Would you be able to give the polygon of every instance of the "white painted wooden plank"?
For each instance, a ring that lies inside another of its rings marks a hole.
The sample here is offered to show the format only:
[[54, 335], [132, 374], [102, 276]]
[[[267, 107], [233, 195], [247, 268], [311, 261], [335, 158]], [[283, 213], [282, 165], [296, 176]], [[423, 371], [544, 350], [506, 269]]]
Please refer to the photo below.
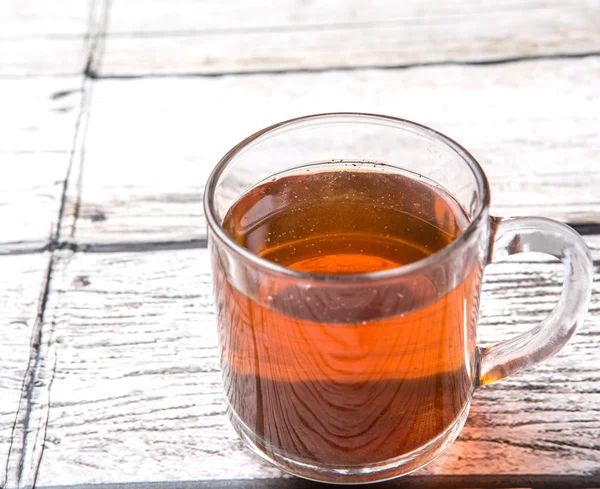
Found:
[[45, 311], [50, 282], [53, 278], [60, 256], [72, 252], [59, 250], [52, 253], [46, 275], [46, 280], [43, 284], [39, 300], [38, 315], [31, 334], [31, 348], [27, 367], [22, 384], [22, 392], [12, 434], [9, 455], [6, 465], [6, 480], [3, 487], [25, 489], [32, 489], [35, 485], [35, 474], [39, 465], [44, 446], [45, 428], [48, 419], [49, 405], [48, 399], [56, 360], [54, 334], [54, 322], [45, 320]]
[[91, 50], [97, 47], [96, 39], [99, 32], [104, 31], [106, 19], [107, 0], [61, 0], [60, 4], [43, 0], [9, 0], [0, 11], [0, 77], [16, 77], [50, 75], [73, 75], [82, 73], [86, 65]]
[[107, 80], [95, 82], [82, 183], [82, 201], [74, 239], [81, 244], [183, 240], [205, 237], [205, 227], [201, 199], [207, 175], [223, 154], [244, 137], [272, 123], [303, 114], [330, 111], [360, 111], [390, 114], [431, 125], [464, 144], [478, 158], [488, 174], [492, 188], [493, 212], [502, 216], [535, 214], [573, 222], [594, 222], [600, 220], [600, 130], [600, 62], [600, 57], [578, 60], [544, 61], [480, 67], [438, 67], [385, 71], [368, 70], [342, 73], [237, 76], [211, 79], [175, 79]]
[[6, 465], [23, 382], [30, 355], [30, 341], [38, 309], [38, 301], [45, 279], [49, 258], [48, 254], [38, 254], [14, 256], [0, 256], [0, 266], [2, 271], [0, 278], [0, 393], [0, 486], [4, 485]]
[[85, 38], [83, 36], [70, 39], [54, 39], [50, 40], [40, 39], [24, 39], [20, 40], [8, 39], [0, 39], [0, 77], [17, 77], [36, 75], [73, 75], [83, 72], [86, 63], [87, 53]]
[[[224, 415], [219, 374], [208, 252], [203, 250], [75, 254], [53, 282], [46, 320], [55, 323], [58, 361], [51, 393], [51, 407], [44, 454], [38, 478], [39, 486], [88, 483], [278, 477], [282, 474], [251, 454], [236, 437]], [[600, 419], [598, 415], [600, 376], [600, 350], [596, 347], [600, 322], [600, 282], [595, 283], [591, 311], [582, 330], [565, 350], [547, 363], [476, 392], [471, 416], [457, 444], [421, 474], [591, 474], [600, 464]], [[488, 270], [483, 300], [480, 339], [487, 343], [503, 340], [535, 324], [552, 309], [560, 291], [561, 270], [560, 265], [524, 262], [495, 265]]]
[[[243, 450], [222, 416], [219, 376], [215, 354], [216, 341], [211, 299], [208, 295], [210, 280], [206, 250], [192, 252], [121, 254], [77, 254], [54, 285], [48, 309], [48, 321], [57, 320], [58, 362], [51, 394], [50, 422], [38, 483], [43, 486], [66, 483], [145, 480], [194, 479], [193, 474], [210, 473], [202, 462], [208, 457], [216, 469], [224, 471], [241, 463], [250, 467], [248, 475], [279, 474], [254, 463], [252, 455]], [[176, 274], [181, 282], [174, 287], [171, 274]]]
[[0, 120], [0, 154], [15, 153], [67, 152], [71, 149], [74, 127], [77, 119], [82, 81], [80, 76], [53, 78], [48, 77], [31, 79], [1, 80], [0, 105], [2, 109], [2, 116]]
[[24, 39], [33, 38], [46, 39], [57, 36], [70, 37], [78, 35], [82, 37], [86, 32], [90, 2], [83, 0], [61, 0], [59, 9], [54, 3], [43, 0], [9, 0], [0, 11], [0, 39]]
[[48, 243], [57, 223], [64, 182], [68, 168], [80, 111], [82, 77], [57, 78], [46, 78], [19, 80], [3, 80], [0, 92], [0, 105], [5, 116], [0, 118], [0, 167], [2, 171], [0, 182], [0, 221], [2, 225], [2, 233], [0, 237], [0, 254], [17, 250], [43, 248]]
[[0, 76], [43, 75], [74, 74], [82, 72], [85, 65], [88, 44], [86, 40], [91, 2], [86, 0], [71, 0], [61, 1], [59, 9], [55, 3], [42, 0], [9, 0], [0, 11]]
[[54, 79], [3, 80], [3, 89], [0, 93], [0, 105], [9, 117], [0, 118], [0, 161], [4, 170], [0, 186], [3, 198], [0, 208], [0, 219], [3, 224], [3, 232], [0, 238], [0, 252], [42, 247], [47, 244], [56, 225], [60, 207], [64, 181], [66, 177], [79, 116], [81, 99], [81, 77]]
[[264, 0], [233, 5], [227, 2], [151, 2], [116, 0], [112, 9], [104, 56], [95, 69], [102, 75], [165, 73], [211, 73], [368, 66], [389, 66], [456, 61], [476, 61], [517, 57], [600, 51], [600, 4], [597, 0], [569, 3], [548, 0], [526, 4], [509, 1], [489, 3], [472, 0], [449, 2], [395, 2], [360, 0], [342, 3], [326, 1], [306, 2], [295, 0], [273, 4]]
[[141, 0], [112, 0], [111, 19], [107, 32], [125, 34], [141, 33], [154, 34], [181, 32], [225, 31], [234, 32], [245, 29], [288, 29], [298, 27], [324, 28], [339, 25], [361, 26], [376, 23], [385, 24], [395, 22], [426, 25], [444, 20], [458, 22], [476, 18], [487, 19], [491, 16], [508, 17], [522, 16], [547, 19], [552, 15], [563, 18], [553, 24], [555, 29], [564, 26], [572, 27], [588, 21], [580, 18], [586, 14], [597, 14], [594, 9], [599, 6], [596, 0], [576, 3], [569, 9], [558, 0], [541, 0], [525, 4], [515, 0], [503, 0], [492, 3], [480, 2], [472, 0], [455, 0], [441, 4], [416, 0], [408, 0], [401, 2], [389, 2], [385, 0], [350, 0], [342, 4], [328, 0], [314, 0], [310, 2], [295, 0], [281, 0], [275, 9], [271, 0], [254, 0], [246, 2], [225, 4], [216, 0], [179, 0], [175, 3], [168, 0], [156, 0], [150, 4]]
[[2, 162], [3, 176], [0, 180], [0, 190], [2, 197], [0, 201], [0, 221], [2, 225], [2, 232], [0, 236], [0, 254], [38, 250], [44, 249], [50, 242], [55, 232], [58, 219], [64, 180], [66, 175], [69, 161], [69, 153], [13, 154], [0, 155]]

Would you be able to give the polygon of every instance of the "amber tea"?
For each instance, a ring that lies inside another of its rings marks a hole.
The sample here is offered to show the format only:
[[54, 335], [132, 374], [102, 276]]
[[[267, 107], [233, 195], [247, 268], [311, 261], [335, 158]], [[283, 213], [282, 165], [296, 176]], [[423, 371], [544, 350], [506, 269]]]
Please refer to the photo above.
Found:
[[[263, 293], [266, 306], [244, 295], [229, 284], [222, 284], [224, 310], [220, 311], [221, 332], [228, 348], [223, 359], [227, 394], [233, 414], [259, 438], [255, 441], [285, 456], [339, 466], [381, 462], [421, 447], [453, 424], [469, 400], [473, 371], [469, 362], [475, 347], [476, 303], [479, 269], [475, 268], [465, 281], [449, 293], [440, 297], [434, 281], [424, 276], [410, 287], [400, 283], [371, 289], [367, 283], [359, 292], [312, 287], [300, 292], [283, 284], [268, 284]], [[365, 274], [407, 265], [436, 253], [457, 238], [469, 223], [462, 209], [442, 188], [422, 178], [383, 165], [359, 163], [336, 165], [312, 165], [274, 176], [247, 192], [230, 208], [222, 227], [240, 244], [261, 257], [294, 270], [316, 274]]]

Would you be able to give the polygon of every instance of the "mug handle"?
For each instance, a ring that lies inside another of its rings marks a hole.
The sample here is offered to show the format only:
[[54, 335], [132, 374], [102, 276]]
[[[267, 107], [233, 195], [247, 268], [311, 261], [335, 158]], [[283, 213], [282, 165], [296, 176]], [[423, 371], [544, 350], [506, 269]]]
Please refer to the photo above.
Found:
[[564, 280], [562, 292], [557, 304], [547, 317], [529, 331], [490, 347], [479, 349], [479, 385], [486, 385], [549, 358], [561, 349], [575, 332], [586, 311], [591, 292], [593, 263], [587, 246], [579, 234], [568, 226], [549, 219], [537, 217], [523, 217], [506, 219], [492, 218], [492, 222], [495, 226], [494, 241], [490, 261], [523, 252], [541, 252], [558, 258], [564, 264]]

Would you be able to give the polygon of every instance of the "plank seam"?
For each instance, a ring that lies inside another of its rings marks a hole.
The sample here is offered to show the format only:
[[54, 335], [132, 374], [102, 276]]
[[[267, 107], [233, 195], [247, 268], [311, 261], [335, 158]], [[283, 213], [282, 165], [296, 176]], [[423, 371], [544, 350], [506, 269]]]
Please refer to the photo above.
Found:
[[[206, 249], [208, 246], [208, 238], [194, 238], [196, 239], [180, 240], [150, 241], [107, 243], [84, 242], [78, 243], [72, 240], [66, 240], [55, 243], [38, 244], [32, 247], [13, 249], [8, 248], [5, 252], [0, 249], [0, 256], [36, 254], [43, 252], [51, 252], [63, 250], [85, 253], [121, 253], [163, 251], [172, 251]], [[556, 263], [556, 260], [543, 260], [538, 263]], [[529, 260], [519, 261], [517, 260], [510, 263], [532, 263]], [[594, 266], [600, 266], [600, 260], [593, 260]], [[584, 237], [589, 234], [579, 233]]]
[[227, 76], [274, 75], [313, 73], [344, 72], [367, 70], [408, 70], [418, 68], [452, 66], [489, 66], [538, 61], [549, 60], [582, 59], [600, 56], [600, 51], [589, 51], [576, 53], [561, 53], [546, 55], [518, 56], [511, 56], [494, 59], [466, 60], [462, 61], [437, 61], [418, 63], [408, 63], [392, 65], [381, 65], [337, 66], [322, 68], [309, 68], [262, 70], [236, 70], [220, 72], [159, 73], [108, 75], [98, 74], [94, 69], [85, 74], [95, 80], [110, 80], [152, 78], [217, 78]]
[[[90, 75], [94, 73], [104, 54], [104, 42], [108, 26], [111, 7], [111, 0], [92, 0], [92, 4], [89, 21], [90, 27], [87, 37], [90, 43], [89, 54], [84, 68], [83, 73], [86, 78], [94, 78]], [[96, 10], [100, 11], [95, 16], [94, 13]]]
[[[381, 483], [376, 486], [382, 489], [402, 489], [418, 488], [439, 489], [446, 488], [450, 489], [467, 488], [506, 488], [525, 487], [535, 489], [548, 489], [583, 488], [600, 487], [600, 474], [596, 473], [587, 476], [572, 476], [566, 475], [550, 476], [525, 474], [521, 475], [504, 474], [492, 475], [412, 475], [395, 480]], [[217, 480], [142, 482], [93, 484], [87, 484], [64, 486], [45, 486], [38, 489], [217, 489], [318, 489], [324, 486], [318, 483], [296, 478], [271, 478], [267, 479], [239, 479]], [[331, 485], [331, 489], [348, 487], [349, 486]]]
[[[38, 382], [39, 372], [43, 349], [42, 345], [45, 336], [43, 329], [45, 314], [45, 309], [49, 296], [50, 284], [54, 263], [54, 256], [51, 256], [45, 274], [32, 333], [30, 344], [30, 355], [21, 390], [21, 397], [12, 430], [8, 458], [6, 464], [6, 486], [11, 484], [19, 488], [24, 469], [25, 455], [28, 445], [30, 423], [33, 403], [34, 389], [41, 386]], [[15, 438], [18, 438], [18, 442], [15, 446]]]
[[[270, 70], [237, 70], [218, 72], [151, 73], [119, 75], [115, 74], [99, 74], [96, 67], [99, 63], [97, 56], [92, 60], [87, 59], [84, 71], [85, 76], [95, 80], [147, 79], [158, 78], [216, 78], [230, 76], [272, 75], [303, 74], [337, 72], [347, 72], [371, 70], [383, 70], [387, 71], [416, 69], [421, 68], [451, 66], [462, 67], [467, 66], [489, 66], [531, 62], [576, 59], [586, 59], [600, 56], [600, 51], [588, 51], [575, 53], [560, 53], [543, 55], [521, 56], [512, 56], [493, 59], [488, 59], [456, 61], [451, 60], [387, 65], [383, 64], [348, 66], [337, 66], [321, 68], [276, 69]], [[47, 73], [43, 74], [31, 73], [29, 74], [0, 74], [0, 79], [13, 80], [55, 77], [56, 78], [66, 78], [71, 77], [77, 73]], [[103, 51], [104, 34], [100, 42]]]
[[[91, 102], [91, 96], [92, 82], [85, 77], [80, 89], [81, 95], [81, 100], [78, 117], [76, 122], [75, 129], [66, 176], [64, 180], [56, 228], [48, 246], [48, 250], [51, 251], [62, 248], [61, 244], [61, 226], [66, 214], [66, 209], [68, 205], [68, 192], [75, 167], [82, 165], [85, 139], [87, 132], [87, 124], [89, 117]], [[74, 207], [74, 217], [78, 214], [80, 191], [79, 187], [78, 199]], [[78, 184], [80, 188], [80, 182]]]

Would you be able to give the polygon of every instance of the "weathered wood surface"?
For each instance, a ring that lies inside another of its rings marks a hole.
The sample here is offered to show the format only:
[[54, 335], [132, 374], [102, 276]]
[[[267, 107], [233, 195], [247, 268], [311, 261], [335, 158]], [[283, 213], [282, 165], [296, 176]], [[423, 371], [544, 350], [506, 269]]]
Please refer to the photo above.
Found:
[[482, 61], [563, 54], [574, 54], [600, 51], [600, 3], [596, 0], [565, 3], [555, 0], [522, 3], [509, 0], [498, 2], [459, 1], [453, 2], [398, 2], [359, 0], [341, 2], [291, 0], [275, 4], [264, 0], [243, 3], [182, 1], [175, 4], [166, 0], [148, 3], [141, 0], [113, 0], [103, 47], [105, 55], [94, 64], [94, 72], [100, 76], [189, 73], [210, 73], [319, 69], [365, 66], [404, 66], [413, 64]]
[[0, 10], [0, 76], [47, 75], [60, 75], [81, 73], [85, 65], [89, 50], [89, 45], [87, 35], [94, 2], [86, 0], [61, 0], [59, 9], [57, 3], [43, 0], [22, 0], [5, 2]]
[[[57, 360], [53, 380], [45, 448], [37, 481], [40, 486], [61, 484], [277, 477], [281, 474], [246, 450], [229, 426], [223, 410], [207, 249], [134, 253], [79, 253], [64, 257], [55, 274], [45, 319], [52, 324]], [[452, 449], [420, 474], [557, 474], [593, 475], [600, 464], [600, 351], [597, 347], [600, 322], [600, 287], [596, 281], [590, 313], [579, 335], [556, 357], [537, 367], [476, 392], [469, 423]], [[527, 262], [524, 254], [519, 263], [496, 264], [488, 270], [482, 304], [481, 341], [492, 344], [533, 326], [553, 308], [559, 294], [562, 271], [558, 264]], [[600, 258], [600, 236], [588, 237], [596, 259]]]
[[89, 245], [201, 239], [206, 236], [201, 198], [206, 177], [222, 155], [244, 137], [272, 123], [308, 113], [345, 110], [386, 113], [428, 124], [461, 142], [478, 158], [491, 180], [493, 212], [499, 215], [540, 215], [571, 222], [592, 222], [600, 220], [600, 132], [593, 128], [600, 128], [600, 57], [577, 60], [543, 61], [476, 67], [431, 67], [408, 70], [384, 71], [371, 70], [312, 74], [261, 75], [205, 79], [102, 80], [94, 83], [90, 123], [88, 127], [79, 212], [73, 239], [84, 247]]
[[[323, 1], [254, 2], [103, 0], [65, 0], [58, 5], [40, 0], [11, 1], [0, 10], [0, 154], [4, 170], [0, 185], [0, 250], [3, 273], [3, 319], [0, 335], [0, 479], [8, 488], [106, 482], [276, 477], [269, 487], [279, 487], [280, 472], [256, 459], [239, 441], [223, 416], [207, 250], [179, 248], [202, 246], [206, 231], [200, 198], [208, 173], [225, 151], [248, 134], [278, 120], [313, 112], [348, 110], [388, 113], [431, 125], [463, 143], [481, 162], [490, 178], [496, 215], [538, 214], [574, 223], [590, 223], [588, 234], [600, 225], [600, 29], [600, 1], [512, 1], [399, 2], [355, 0], [342, 5]], [[600, 481], [600, 355], [597, 347], [600, 306], [598, 266], [589, 316], [579, 335], [557, 357], [532, 370], [478, 391], [466, 429], [448, 453], [418, 476], [462, 477], [473, 486], [486, 477], [513, 474], [516, 485], [527, 485], [525, 474], [551, 481]], [[481, 341], [491, 344], [532, 326], [552, 308], [560, 289], [560, 267], [520, 255], [517, 263], [494, 265], [488, 269], [482, 310]], [[224, 73], [277, 72], [284, 70], [331, 72], [209, 77]], [[600, 259], [600, 235], [585, 236], [597, 263]], [[101, 80], [105, 77], [131, 77], [156, 73], [165, 79]], [[433, 65], [414, 69], [375, 70], [358, 68]], [[496, 63], [537, 57], [553, 59], [512, 63]], [[80, 253], [85, 249], [115, 253]]]
[[[562, 17], [551, 24], [551, 30], [556, 31], [591, 25], [585, 16], [597, 15], [598, 1], [577, 2], [569, 9], [562, 3], [555, 0], [543, 0], [528, 4], [512, 0], [497, 1], [492, 4], [470, 0], [457, 0], [443, 4], [427, 3], [417, 0], [409, 0], [402, 2], [388, 2], [384, 0], [354, 0], [342, 4], [321, 0], [306, 2], [291, 0], [278, 2], [276, 9], [270, 0], [253, 0], [249, 2], [224, 4], [216, 1], [179, 0], [176, 5], [168, 0], [156, 0], [150, 4], [140, 0], [113, 0], [108, 34], [133, 35], [137, 34], [156, 35], [164, 34], [218, 32], [233, 34], [242, 29], [261, 29], [326, 28], [334, 26], [352, 26], [357, 28], [390, 24], [418, 24], [425, 27], [445, 21], [456, 25], [449, 27], [459, 30], [462, 24], [477, 20], [483, 25], [487, 19], [496, 18], [498, 22], [508, 18], [522, 17], [549, 21], [552, 15]], [[534, 37], [534, 32], [529, 29], [529, 33], [521, 33]], [[544, 29], [549, 27], [544, 25], [532, 28]]]
[[0, 487], [4, 484], [7, 461], [11, 444], [19, 436], [20, 426], [15, 427], [15, 422], [23, 421], [27, 413], [22, 410], [17, 414], [22, 394], [26, 395], [24, 383], [31, 353], [36, 348], [31, 343], [34, 333], [39, 331], [41, 326], [39, 322], [40, 300], [45, 286], [49, 257], [45, 252], [33, 255], [0, 256], [0, 309], [1, 313], [0, 324], [0, 476]]
[[76, 0], [61, 0], [60, 9], [51, 3], [43, 0], [22, 0], [4, 4], [0, 12], [0, 39], [24, 39], [37, 38], [41, 39], [54, 37], [81, 36], [85, 34], [88, 21], [89, 10], [91, 2]]
[[19, 79], [24, 76], [45, 75], [74, 75], [82, 72], [86, 63], [87, 53], [83, 36], [72, 39], [58, 39], [54, 40], [36, 39], [0, 39], [0, 77], [15, 78]]
[[347, 3], [289, 1], [276, 4], [263, 0], [247, 3], [181, 1], [174, 4], [165, 0], [151, 2], [119, 0], [67, 0], [58, 10], [42, 0], [29, 0], [21, 2], [12, 1], [0, 14], [0, 76], [59, 75], [79, 73], [86, 68], [96, 76], [189, 73], [208, 73], [318, 69], [365, 66], [402, 66], [427, 63], [482, 62], [537, 56], [578, 55], [600, 51], [600, 37], [597, 26], [600, 21], [600, 3], [596, 0], [569, 3], [547, 0], [525, 4], [507, 0], [488, 4], [469, 0], [446, 4], [357, 0]]
[[2, 113], [9, 116], [0, 117], [0, 164], [3, 172], [0, 181], [0, 220], [2, 227], [0, 238], [0, 254], [17, 251], [21, 252], [45, 248], [56, 233], [64, 186], [74, 149], [74, 143], [81, 118], [82, 92], [82, 77], [46, 78], [19, 80], [1, 80], [0, 105]]

